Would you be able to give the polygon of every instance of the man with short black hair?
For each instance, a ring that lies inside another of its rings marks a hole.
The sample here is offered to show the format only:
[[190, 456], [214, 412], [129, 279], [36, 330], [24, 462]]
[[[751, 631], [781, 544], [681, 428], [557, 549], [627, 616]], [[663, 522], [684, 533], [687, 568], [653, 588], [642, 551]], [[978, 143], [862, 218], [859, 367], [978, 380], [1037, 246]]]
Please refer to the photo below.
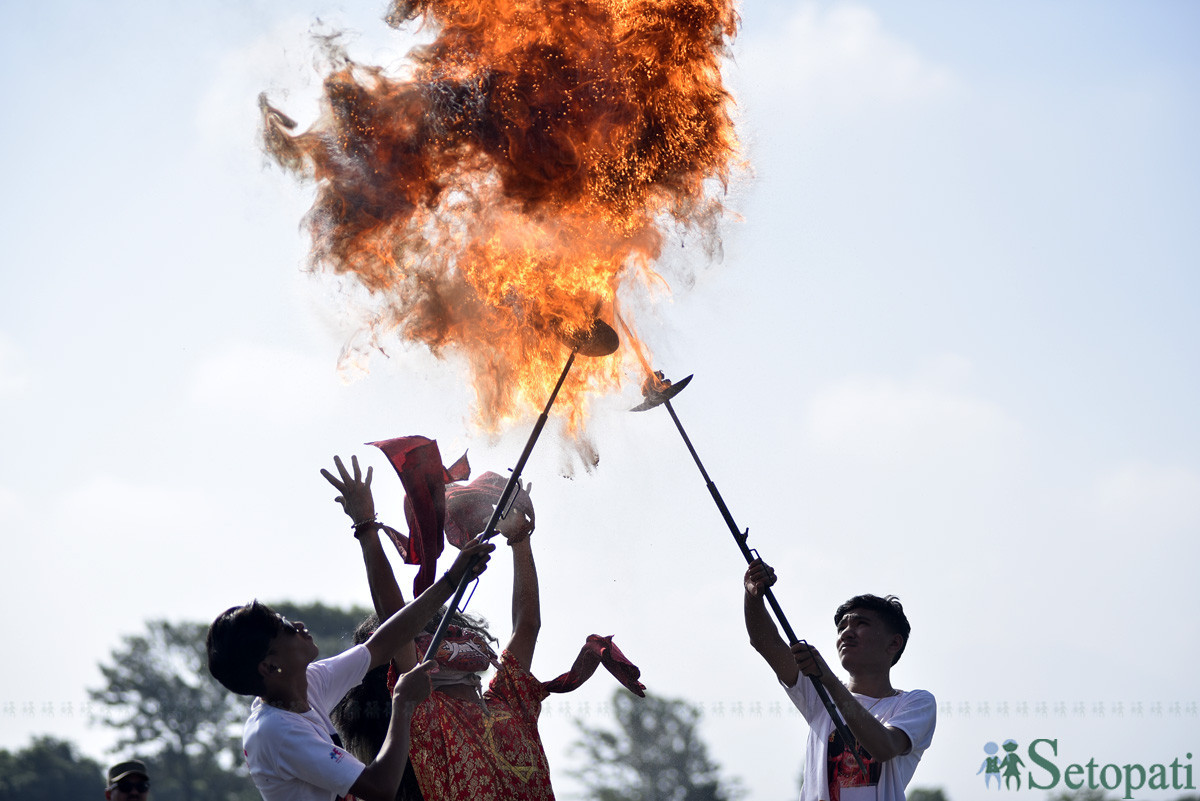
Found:
[[465, 576], [476, 577], [484, 570], [494, 546], [476, 538], [468, 542], [445, 575], [403, 609], [391, 616], [363, 643], [327, 660], [317, 661], [318, 649], [303, 622], [292, 622], [257, 601], [226, 610], [210, 626], [206, 644], [209, 671], [224, 687], [238, 694], [256, 696], [243, 732], [243, 748], [252, 779], [265, 801], [333, 801], [351, 794], [361, 801], [393, 801], [408, 758], [410, 722], [414, 708], [432, 691], [428, 673], [437, 667], [433, 660], [420, 664], [399, 678], [394, 691], [391, 717], [385, 742], [374, 760], [365, 765], [335, 743], [329, 710], [372, 669], [388, 663], [402, 646], [412, 641]]
[[[757, 558], [744, 574], [744, 616], [751, 644], [767, 662], [809, 725], [801, 801], [904, 801], [905, 789], [931, 740], [937, 718], [935, 697], [923, 690], [900, 691], [891, 685], [890, 671], [906, 647], [911, 628], [898, 599], [893, 596], [858, 595], [838, 607], [834, 617], [840, 663], [850, 676], [846, 685], [837, 678], [815, 648], [801, 641], [791, 646], [784, 642], [764, 605], [765, 591], [777, 581], [774, 570]], [[844, 744], [809, 677], [815, 677], [827, 691], [856, 743]]]
[[147, 768], [141, 760], [128, 760], [110, 767], [107, 773], [107, 784], [104, 797], [110, 801], [147, 801], [149, 789], [149, 778]]

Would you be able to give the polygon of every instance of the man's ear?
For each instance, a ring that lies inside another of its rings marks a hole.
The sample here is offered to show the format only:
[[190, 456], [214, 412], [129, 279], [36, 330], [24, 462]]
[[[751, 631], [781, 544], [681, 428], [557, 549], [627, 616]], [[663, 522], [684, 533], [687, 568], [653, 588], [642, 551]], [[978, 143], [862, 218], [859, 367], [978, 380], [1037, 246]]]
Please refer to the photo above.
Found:
[[893, 657], [903, 648], [905, 642], [903, 636], [898, 633], [894, 633], [887, 647], [887, 653]]
[[265, 682], [268, 676], [280, 672], [278, 668], [264, 659], [258, 664], [257, 669], [260, 676]]
[[105, 792], [105, 798], [111, 801], [112, 795], [112, 790], [110, 789], [106, 789]]

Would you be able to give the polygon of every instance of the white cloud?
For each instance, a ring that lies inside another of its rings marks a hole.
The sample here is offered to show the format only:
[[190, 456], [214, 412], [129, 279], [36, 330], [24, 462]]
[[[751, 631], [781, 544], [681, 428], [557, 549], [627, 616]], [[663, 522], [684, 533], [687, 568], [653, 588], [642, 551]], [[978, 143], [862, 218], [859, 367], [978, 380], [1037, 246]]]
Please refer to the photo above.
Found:
[[14, 397], [23, 393], [30, 385], [30, 380], [24, 364], [23, 354], [12, 340], [0, 333], [0, 398], [9, 397]]
[[739, 61], [745, 74], [747, 91], [759, 98], [759, 103], [787, 106], [819, 107], [822, 114], [833, 112], [851, 113], [924, 102], [953, 93], [960, 82], [949, 69], [929, 62], [912, 46], [887, 32], [875, 11], [852, 3], [839, 3], [825, 7], [816, 3], [804, 3], [770, 38], [743, 41]]
[[910, 466], [945, 460], [955, 464], [992, 460], [1011, 451], [1022, 435], [1021, 426], [993, 402], [973, 396], [961, 388], [971, 366], [959, 357], [947, 356], [930, 363], [908, 379], [871, 376], [849, 378], [824, 389], [814, 397], [805, 417], [805, 430], [814, 447], [830, 455], [878, 466]]
[[330, 361], [291, 350], [243, 344], [206, 360], [199, 365], [192, 379], [189, 395], [193, 402], [207, 409], [252, 418], [256, 421], [284, 425], [302, 423], [322, 414], [334, 405], [339, 385], [335, 377], [335, 365]]
[[103, 540], [108, 535], [122, 534], [126, 542], [131, 542], [127, 535], [138, 533], [144, 538], [149, 538], [166, 527], [193, 526], [201, 525], [196, 517], [205, 507], [202, 494], [196, 490], [141, 484], [101, 475], [69, 490], [58, 502], [58, 508], [65, 530], [90, 532], [88, 539]]
[[1092, 505], [1102, 526], [1141, 536], [1154, 532], [1176, 533], [1200, 528], [1200, 473], [1184, 467], [1158, 465], [1143, 462], [1124, 465], [1112, 470], [1097, 481], [1093, 490]]
[[16, 492], [6, 487], [0, 487], [0, 523], [5, 530], [16, 530], [16, 525], [10, 528], [9, 524], [15, 521], [21, 509], [19, 498]]

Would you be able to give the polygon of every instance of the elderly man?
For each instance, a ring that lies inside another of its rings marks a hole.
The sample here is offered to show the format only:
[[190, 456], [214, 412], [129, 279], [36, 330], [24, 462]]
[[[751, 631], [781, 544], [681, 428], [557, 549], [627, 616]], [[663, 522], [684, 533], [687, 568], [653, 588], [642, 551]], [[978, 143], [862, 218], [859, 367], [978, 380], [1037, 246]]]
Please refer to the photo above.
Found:
[[128, 760], [112, 766], [107, 773], [107, 784], [104, 797], [110, 801], [147, 801], [149, 789], [149, 777], [145, 764], [139, 760]]

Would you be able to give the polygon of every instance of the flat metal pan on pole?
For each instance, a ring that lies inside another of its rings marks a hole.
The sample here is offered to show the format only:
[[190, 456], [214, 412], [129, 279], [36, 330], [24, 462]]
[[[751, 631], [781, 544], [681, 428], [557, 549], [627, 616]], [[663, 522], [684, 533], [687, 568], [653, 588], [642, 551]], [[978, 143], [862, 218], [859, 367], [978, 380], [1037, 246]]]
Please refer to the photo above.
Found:
[[[613, 353], [619, 347], [619, 338], [613, 328], [597, 318], [590, 329], [565, 340], [572, 350], [544, 409], [540, 415], [482, 534], [482, 540], [487, 541], [497, 533], [496, 528], [500, 519], [505, 516], [516, 491], [520, 488], [520, 476], [531, 453], [547, 421], [550, 410], [570, 370], [576, 356], [599, 357]], [[457, 610], [467, 587], [472, 581], [471, 570], [467, 570], [458, 584], [423, 658], [427, 660], [434, 658], [454, 614]]]
[[[630, 411], [644, 411], [661, 406], [665, 406], [706, 483], [708, 490], [748, 564], [754, 561], [758, 556], [754, 549], [748, 548], [748, 527], [744, 532], [739, 529], [721, 495], [705, 468], [671, 404], [671, 399], [684, 389], [694, 376], [690, 375], [674, 384], [664, 378], [662, 372], [656, 372], [643, 385], [643, 395], [645, 400]], [[814, 688], [847, 748], [853, 755], [864, 776], [868, 775], [867, 768], [858, 753], [856, 740], [850, 732], [828, 693], [817, 677], [809, 676]], [[806, 642], [797, 637], [786, 618], [771, 589], [767, 587], [764, 596], [785, 634], [790, 645]]]

